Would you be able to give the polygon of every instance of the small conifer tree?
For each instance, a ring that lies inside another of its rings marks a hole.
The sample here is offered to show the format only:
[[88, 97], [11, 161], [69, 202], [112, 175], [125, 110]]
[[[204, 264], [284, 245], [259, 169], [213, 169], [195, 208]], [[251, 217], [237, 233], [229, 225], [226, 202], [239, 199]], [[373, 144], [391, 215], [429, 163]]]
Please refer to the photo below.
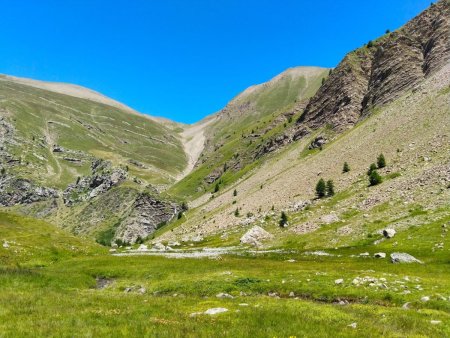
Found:
[[386, 162], [385, 158], [383, 154], [380, 154], [377, 159], [377, 165], [379, 169], [382, 168], [386, 167]]
[[369, 168], [367, 174], [369, 177], [372, 172], [373, 171], [377, 169], [377, 167], [375, 163], [372, 163]]
[[219, 183], [216, 183], [214, 190], [214, 193], [218, 192], [220, 189]]
[[369, 176], [369, 180], [370, 186], [374, 186], [379, 184], [382, 183], [382, 177], [378, 174], [377, 170], [373, 170]]
[[326, 184], [322, 177], [318, 182], [316, 186], [316, 194], [318, 198], [322, 198], [325, 197], [326, 191]]
[[237, 191], [236, 188], [233, 192], [233, 196], [237, 196]]
[[279, 225], [280, 227], [284, 227], [287, 226], [288, 222], [288, 218], [285, 212], [283, 210], [281, 213], [280, 222], [279, 220]]
[[350, 167], [348, 163], [346, 162], [344, 162], [343, 169], [343, 173], [346, 173], [350, 171]]
[[234, 216], [239, 217], [239, 210], [237, 207], [234, 213]]
[[334, 188], [334, 182], [332, 180], [328, 180], [326, 184], [326, 192], [327, 196], [332, 197], [330, 196], [334, 196], [335, 193]]

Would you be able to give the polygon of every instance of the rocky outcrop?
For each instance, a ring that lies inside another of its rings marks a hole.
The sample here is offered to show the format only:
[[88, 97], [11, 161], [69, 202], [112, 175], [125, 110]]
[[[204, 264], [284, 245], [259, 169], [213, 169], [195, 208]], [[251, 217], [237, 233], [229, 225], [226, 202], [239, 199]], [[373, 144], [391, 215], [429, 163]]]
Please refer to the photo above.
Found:
[[241, 237], [240, 241], [242, 244], [246, 244], [254, 246], [260, 246], [262, 245], [262, 241], [272, 239], [273, 237], [274, 236], [262, 228], [258, 226], [254, 226]]
[[8, 175], [0, 176], [0, 206], [11, 206], [19, 204], [28, 204], [58, 197], [58, 192], [53, 189], [39, 186], [27, 179], [16, 178]]
[[371, 113], [373, 108], [393, 101], [407, 91], [412, 89], [425, 78], [438, 70], [450, 61], [450, 2], [446, 0], [441, 0], [413, 19], [400, 29], [392, 33], [388, 34], [361, 48], [348, 54], [332, 72], [324, 84], [310, 101], [298, 122], [298, 129], [306, 127], [313, 129], [328, 125], [339, 131], [352, 126], [362, 117]]
[[127, 173], [124, 169], [118, 168], [113, 168], [110, 162], [102, 160], [96, 160], [91, 164], [92, 175], [78, 179], [76, 183], [69, 185], [67, 189], [63, 193], [63, 199], [65, 204], [69, 206], [79, 202], [93, 198], [107, 191], [127, 178]]
[[178, 213], [181, 209], [177, 204], [163, 200], [152, 193], [143, 193], [137, 198], [132, 207], [130, 213], [119, 226], [116, 233], [115, 238], [127, 243], [134, 243], [139, 237], [145, 239], [161, 226], [171, 221]]

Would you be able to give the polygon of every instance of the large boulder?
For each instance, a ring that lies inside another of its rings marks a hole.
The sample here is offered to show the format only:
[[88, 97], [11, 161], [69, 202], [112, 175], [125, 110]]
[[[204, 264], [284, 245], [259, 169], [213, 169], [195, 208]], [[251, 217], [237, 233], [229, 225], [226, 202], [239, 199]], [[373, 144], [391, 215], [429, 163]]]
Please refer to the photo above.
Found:
[[406, 253], [402, 253], [397, 252], [390, 254], [390, 255], [392, 263], [424, 263], [411, 255]]
[[395, 230], [390, 228], [387, 228], [383, 230], [383, 233], [384, 237], [389, 238], [393, 238], [395, 236], [396, 232]]
[[256, 246], [260, 246], [262, 241], [267, 240], [273, 238], [273, 235], [268, 232], [262, 228], [258, 226], [254, 226], [242, 236], [240, 240], [241, 244], [246, 244]]

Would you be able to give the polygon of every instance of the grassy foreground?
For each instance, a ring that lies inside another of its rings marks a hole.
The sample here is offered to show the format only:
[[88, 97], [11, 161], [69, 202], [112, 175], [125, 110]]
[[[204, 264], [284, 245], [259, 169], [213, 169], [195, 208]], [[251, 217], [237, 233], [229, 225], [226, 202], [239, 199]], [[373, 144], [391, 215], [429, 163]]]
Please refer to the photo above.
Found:
[[[421, 265], [395, 265], [390, 262], [351, 256], [343, 249], [334, 256], [322, 257], [291, 253], [261, 256], [224, 256], [220, 259], [169, 259], [161, 257], [113, 257], [102, 249], [71, 236], [44, 223], [6, 214], [0, 214], [1, 241], [8, 246], [0, 245], [0, 337], [33, 336], [80, 337], [103, 336], [193, 337], [279, 337], [302, 336], [317, 337], [328, 336], [373, 337], [377, 336], [400, 337], [447, 337], [450, 332], [450, 276], [449, 261], [440, 259]], [[369, 277], [378, 281], [370, 287], [370, 281], [357, 286], [351, 282], [356, 277]], [[227, 308], [227, 312], [210, 316], [198, 313], [216, 307]], [[235, 298], [217, 298], [218, 293], [228, 293]], [[335, 285], [335, 280], [341, 278], [344, 283]], [[425, 296], [431, 297], [428, 302], [420, 299]], [[408, 310], [401, 307], [408, 302]]]

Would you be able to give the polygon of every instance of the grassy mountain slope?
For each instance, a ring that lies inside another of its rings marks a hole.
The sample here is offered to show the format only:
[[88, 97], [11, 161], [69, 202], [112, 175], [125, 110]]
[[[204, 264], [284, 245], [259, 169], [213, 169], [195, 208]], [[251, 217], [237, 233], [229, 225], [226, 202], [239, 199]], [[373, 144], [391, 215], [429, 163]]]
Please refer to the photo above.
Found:
[[294, 109], [294, 105], [306, 105], [307, 100], [314, 94], [328, 75], [329, 69], [315, 67], [299, 67], [289, 69], [266, 83], [248, 88], [229, 103], [224, 109], [199, 123], [205, 125], [204, 132], [206, 140], [205, 147], [200, 156], [194, 171], [169, 190], [169, 194], [185, 198], [201, 195], [205, 191], [214, 189], [214, 183], [220, 179], [222, 183], [234, 181], [254, 165], [263, 144], [281, 133], [287, 125], [291, 124], [294, 116], [299, 115], [301, 108]]
[[[340, 135], [326, 128], [292, 145], [246, 175], [238, 182], [217, 193], [214, 199], [201, 198], [191, 204], [197, 208], [190, 211], [182, 224], [165, 235], [171, 238], [195, 232], [204, 236], [234, 233], [231, 237], [225, 234], [223, 243], [234, 244], [239, 243], [239, 238], [251, 225], [262, 224], [282, 238], [292, 240], [300, 246], [312, 247], [319, 243], [323, 247], [323, 237], [330, 239], [329, 246], [358, 243], [388, 224], [398, 224], [399, 229], [406, 230], [409, 224], [419, 224], [423, 220], [408, 215], [418, 208], [429, 213], [448, 214], [449, 202], [449, 150], [450, 116], [449, 65], [412, 91], [406, 93], [399, 99], [377, 111], [350, 131]], [[382, 152], [388, 160], [388, 166], [379, 171], [386, 179], [381, 185], [369, 188], [366, 172], [369, 166]], [[330, 199], [315, 200], [315, 185], [320, 177], [334, 180], [338, 193]], [[326, 145], [322, 151], [307, 149], [310, 143], [318, 133], [329, 135], [333, 141]], [[280, 210], [287, 211], [291, 220], [289, 230], [279, 229], [277, 224]], [[332, 226], [322, 226], [326, 223], [320, 217], [332, 213], [338, 221]], [[306, 210], [293, 211], [294, 205], [304, 201], [312, 203]], [[341, 173], [344, 161], [349, 163], [352, 170], [346, 174]], [[238, 207], [240, 217], [233, 215]], [[342, 233], [342, 238], [336, 237], [336, 233]]]
[[[21, 164], [12, 166], [8, 170], [18, 175], [35, 180], [43, 185], [62, 188], [75, 181], [77, 177], [88, 174], [91, 160], [95, 157], [110, 160], [115, 165], [129, 166], [130, 172], [140, 178], [152, 183], [169, 183], [186, 167], [186, 158], [178, 134], [174, 131], [142, 115], [93, 101], [50, 91], [26, 85], [9, 77], [0, 77], [0, 103], [1, 115], [12, 127], [13, 138], [7, 140], [7, 150], [13, 158], [20, 159]], [[55, 145], [63, 148], [62, 152], [55, 151]]]

